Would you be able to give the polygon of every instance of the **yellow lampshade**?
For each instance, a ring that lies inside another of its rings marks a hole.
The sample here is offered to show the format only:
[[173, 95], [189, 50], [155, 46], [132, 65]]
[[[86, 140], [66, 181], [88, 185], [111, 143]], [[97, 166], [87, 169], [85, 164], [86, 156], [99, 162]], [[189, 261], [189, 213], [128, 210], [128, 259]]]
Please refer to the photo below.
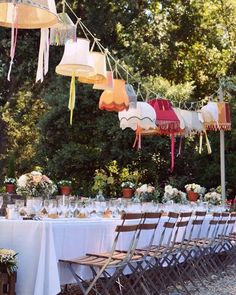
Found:
[[120, 79], [114, 79], [114, 89], [112, 90], [105, 90], [100, 97], [99, 105], [99, 109], [103, 110], [112, 111], [116, 111], [118, 112], [126, 109], [127, 110], [129, 106], [129, 99], [127, 93], [125, 89], [125, 81]]
[[100, 52], [91, 52], [90, 55], [92, 59], [94, 62], [94, 72], [90, 74], [86, 74], [79, 75], [79, 79], [78, 77], [79, 82], [91, 84], [98, 83], [102, 83], [106, 81], [106, 61], [105, 54], [104, 54]]
[[56, 68], [56, 73], [61, 75], [68, 76], [73, 76], [77, 77], [82, 74], [88, 74], [88, 75], [94, 72], [94, 64], [92, 59], [89, 53], [89, 40], [82, 38], [77, 38], [77, 42], [73, 42], [72, 40], [68, 40], [65, 45], [65, 48], [64, 53], [62, 59], [60, 63]]
[[93, 89], [102, 90], [113, 90], [114, 86], [113, 73], [112, 71], [107, 71], [106, 74], [106, 79], [104, 81], [100, 81], [95, 84], [94, 83]]
[[0, 0], [0, 26], [11, 27], [14, 22], [18, 28], [23, 29], [30, 29], [47, 28], [57, 23], [58, 19], [56, 9], [55, 0]]

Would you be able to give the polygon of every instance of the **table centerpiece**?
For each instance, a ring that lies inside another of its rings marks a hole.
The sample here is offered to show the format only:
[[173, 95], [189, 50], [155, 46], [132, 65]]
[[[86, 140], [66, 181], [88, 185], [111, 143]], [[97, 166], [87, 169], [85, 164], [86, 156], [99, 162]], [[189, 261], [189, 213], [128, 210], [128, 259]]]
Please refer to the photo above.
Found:
[[181, 191], [176, 188], [175, 188], [170, 185], [166, 185], [164, 189], [164, 195], [161, 202], [166, 203], [170, 201], [174, 201], [172, 202], [175, 203], [186, 204], [187, 202], [186, 193], [185, 193]]
[[205, 188], [200, 186], [199, 184], [192, 183], [190, 184], [186, 184], [185, 187], [188, 197], [188, 200], [191, 202], [196, 202], [200, 196], [204, 194], [206, 189]]
[[21, 175], [17, 181], [17, 187], [16, 192], [23, 197], [25, 197], [27, 202], [27, 214], [32, 214], [36, 212], [34, 211], [40, 210], [40, 203], [42, 206], [42, 200], [51, 198], [57, 191], [57, 187], [54, 182], [45, 175], [38, 171], [34, 171]]

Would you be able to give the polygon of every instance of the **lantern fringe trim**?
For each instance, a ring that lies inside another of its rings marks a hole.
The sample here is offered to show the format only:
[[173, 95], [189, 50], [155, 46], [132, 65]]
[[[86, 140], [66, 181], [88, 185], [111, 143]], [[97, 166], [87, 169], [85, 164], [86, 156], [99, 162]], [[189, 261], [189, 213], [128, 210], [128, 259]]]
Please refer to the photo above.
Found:
[[115, 111], [119, 112], [123, 110], [128, 110], [129, 107], [124, 103], [119, 104], [115, 103], [108, 104], [102, 103], [103, 104], [99, 105], [99, 109], [102, 110], [111, 111]]

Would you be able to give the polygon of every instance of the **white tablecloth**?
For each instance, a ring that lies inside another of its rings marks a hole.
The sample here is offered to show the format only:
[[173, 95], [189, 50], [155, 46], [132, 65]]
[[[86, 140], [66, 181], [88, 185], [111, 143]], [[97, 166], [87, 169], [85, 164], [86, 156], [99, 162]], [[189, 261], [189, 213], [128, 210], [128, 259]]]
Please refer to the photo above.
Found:
[[[110, 250], [114, 236], [114, 230], [117, 224], [121, 222], [119, 219], [106, 219], [101, 219], [48, 220], [38, 221], [33, 221], [29, 220], [25, 221], [15, 220], [0, 220], [0, 247], [14, 249], [18, 254], [19, 266], [17, 274], [17, 278], [16, 291], [17, 295], [57, 295], [60, 291], [60, 285], [72, 282], [72, 277], [63, 265], [57, 261], [60, 259], [68, 259], [77, 257], [85, 254], [88, 252], [94, 252]], [[148, 240], [145, 232], [145, 236], [141, 236], [140, 242], [140, 246], [144, 246]], [[89, 276], [84, 268], [79, 268], [80, 274], [84, 277]], [[127, 245], [128, 241], [124, 238], [121, 242], [120, 247], [124, 249]], [[164, 216], [160, 222], [167, 220]], [[156, 239], [160, 239], [159, 234]]]

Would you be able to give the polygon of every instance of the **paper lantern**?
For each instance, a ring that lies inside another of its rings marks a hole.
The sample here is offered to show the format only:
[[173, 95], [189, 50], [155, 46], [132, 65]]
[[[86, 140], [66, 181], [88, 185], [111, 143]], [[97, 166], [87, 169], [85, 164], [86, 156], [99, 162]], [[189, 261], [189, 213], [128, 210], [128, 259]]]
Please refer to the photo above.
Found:
[[142, 131], [145, 130], [155, 129], [156, 127], [155, 120], [156, 122], [156, 114], [154, 108], [147, 103], [145, 102], [137, 102], [137, 104], [136, 108], [129, 108], [126, 112], [125, 110], [120, 112], [119, 112], [118, 116], [120, 121], [120, 125], [121, 129], [130, 128], [136, 131], [136, 135], [133, 146], [134, 148], [137, 144], [137, 148], [140, 149], [141, 147], [141, 141]]
[[165, 99], [152, 99], [147, 102], [155, 109], [157, 119], [156, 120], [156, 125], [161, 129], [159, 130], [165, 134], [169, 134], [177, 132], [181, 131], [180, 130], [180, 122], [177, 116], [172, 107], [172, 105], [170, 101]]
[[93, 84], [98, 83], [102, 83], [106, 82], [107, 73], [106, 70], [106, 59], [105, 54], [104, 54], [100, 52], [91, 52], [90, 55], [94, 63], [94, 72], [86, 75], [86, 73], [79, 76], [78, 80], [83, 83]]
[[64, 53], [62, 59], [60, 63], [56, 68], [56, 73], [61, 75], [73, 77], [71, 79], [70, 91], [70, 95], [68, 107], [70, 110], [70, 123], [72, 126], [73, 112], [75, 104], [75, 77], [79, 77], [79, 74], [84, 73], [88, 74], [94, 72], [94, 65], [90, 55], [89, 54], [89, 40], [82, 38], [77, 38], [76, 43], [71, 40], [66, 42], [65, 47]]
[[180, 113], [184, 121], [185, 127], [185, 135], [188, 135], [186, 136], [196, 133], [200, 133], [204, 131], [204, 126], [202, 122], [201, 123], [201, 118], [198, 116], [200, 115], [198, 112], [194, 111], [184, 110], [180, 109]]
[[6, 27], [12, 27], [13, 22], [17, 28], [24, 29], [30, 29], [47, 28], [57, 23], [58, 21], [55, 2], [54, 0], [0, 0], [0, 25]]
[[225, 102], [208, 102], [207, 105], [203, 106], [201, 110], [204, 122], [204, 127], [205, 125], [206, 130], [215, 130], [215, 131], [219, 130], [228, 131], [226, 130], [231, 130], [231, 120], [229, 103]]
[[75, 43], [76, 39], [76, 26], [68, 15], [67, 13], [63, 12], [58, 14], [59, 22], [51, 27], [50, 28], [50, 45], [63, 45], [69, 40], [73, 40]]
[[112, 90], [105, 90], [100, 97], [99, 104], [99, 109], [103, 110], [112, 111], [116, 111], [118, 112], [126, 109], [127, 110], [129, 106], [129, 99], [125, 89], [125, 81], [120, 79], [114, 79], [114, 89]]
[[148, 103], [144, 102], [137, 102], [137, 107], [135, 108], [130, 108], [126, 111], [127, 110], [124, 110], [118, 113], [118, 115], [120, 122], [120, 127], [123, 131], [126, 128], [130, 128], [134, 130], [135, 131], [139, 127], [146, 130], [153, 128], [152, 129], [156, 128], [156, 123], [155, 125], [156, 118], [156, 114], [154, 109]]
[[68, 76], [73, 76], [73, 73], [77, 78], [80, 74], [87, 73], [85, 74], [93, 73], [94, 71], [94, 65], [90, 55], [89, 54], [89, 40], [82, 38], [77, 38], [77, 39], [76, 43], [71, 40], [67, 41], [65, 45], [64, 53], [61, 61], [57, 67], [56, 68], [56, 73], [61, 75]]
[[113, 90], [114, 86], [113, 72], [111, 71], [107, 71], [106, 74], [106, 79], [104, 81], [100, 81], [95, 84], [94, 83], [93, 89], [102, 90]]
[[127, 94], [128, 94], [129, 100], [129, 108], [136, 108], [137, 106], [137, 95], [134, 90], [133, 86], [130, 84], [126, 84], [125, 86]]

